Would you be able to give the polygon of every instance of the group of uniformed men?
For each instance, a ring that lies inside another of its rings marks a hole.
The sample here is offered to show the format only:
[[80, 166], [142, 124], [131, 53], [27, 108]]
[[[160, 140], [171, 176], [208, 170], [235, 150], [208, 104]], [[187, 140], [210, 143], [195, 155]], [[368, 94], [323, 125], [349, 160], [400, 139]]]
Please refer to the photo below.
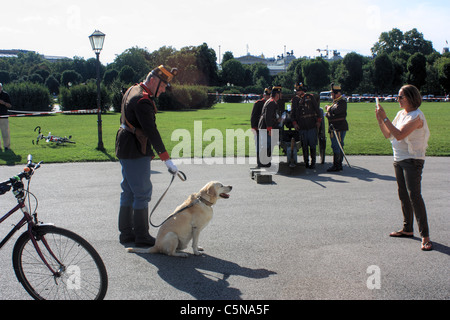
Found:
[[[316, 159], [316, 146], [318, 142], [318, 131], [324, 122], [320, 108], [320, 104], [312, 94], [308, 94], [306, 86], [298, 82], [295, 86], [295, 95], [291, 102], [292, 106], [290, 115], [293, 126], [298, 132], [302, 143], [302, 147], [303, 157], [306, 168], [311, 169], [315, 169]], [[271, 141], [272, 129], [278, 129], [282, 120], [280, 114], [279, 106], [278, 102], [282, 97], [282, 89], [280, 85], [274, 87], [265, 89], [263, 98], [257, 101], [254, 105], [251, 116], [251, 127], [255, 131], [257, 151], [257, 163], [258, 167], [270, 167], [271, 163], [261, 163], [261, 153], [262, 155], [265, 151], [270, 158], [272, 149], [277, 142]], [[347, 119], [347, 101], [343, 99], [341, 87], [332, 83], [331, 88], [331, 94], [333, 101], [331, 105], [327, 105], [325, 115], [328, 119], [329, 127], [329, 131], [333, 153], [333, 162], [332, 166], [328, 168], [327, 172], [337, 172], [343, 170], [342, 165], [344, 155], [343, 151], [345, 135], [349, 129]], [[266, 133], [268, 134], [267, 143], [261, 143], [261, 136]]]

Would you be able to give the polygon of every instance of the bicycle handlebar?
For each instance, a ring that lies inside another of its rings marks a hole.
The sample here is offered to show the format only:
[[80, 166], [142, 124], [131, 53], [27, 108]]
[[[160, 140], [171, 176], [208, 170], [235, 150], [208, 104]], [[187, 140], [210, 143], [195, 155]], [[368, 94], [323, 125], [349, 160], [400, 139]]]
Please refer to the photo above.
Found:
[[40, 168], [40, 167], [43, 163], [43, 161], [42, 161], [37, 164], [33, 163], [32, 160], [32, 155], [28, 155], [27, 161], [27, 165], [26, 166], [22, 172], [13, 177], [12, 177], [6, 181], [0, 183], [0, 195], [4, 194], [4, 193], [8, 192], [15, 183], [20, 182], [25, 178], [25, 179], [29, 180], [34, 173], [34, 171]]

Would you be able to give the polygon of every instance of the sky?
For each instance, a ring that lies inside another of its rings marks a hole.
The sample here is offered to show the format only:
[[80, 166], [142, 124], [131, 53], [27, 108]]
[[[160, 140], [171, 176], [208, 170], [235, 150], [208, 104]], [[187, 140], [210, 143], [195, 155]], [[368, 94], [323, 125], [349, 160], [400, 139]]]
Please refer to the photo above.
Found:
[[35, 51], [43, 55], [90, 58], [94, 57], [88, 37], [97, 29], [106, 34], [104, 46], [99, 59], [104, 64], [112, 63], [117, 55], [132, 47], [146, 48], [150, 53], [166, 45], [178, 50], [187, 46], [197, 46], [205, 43], [216, 52], [218, 57], [230, 50], [237, 58], [248, 53], [269, 58], [293, 51], [297, 58], [305, 56], [314, 57], [319, 55], [318, 49], [337, 50], [343, 56], [351, 51], [367, 56], [371, 54], [370, 50], [382, 32], [397, 28], [405, 32], [415, 28], [424, 35], [425, 39], [433, 42], [434, 48], [440, 52], [450, 39], [450, 0], [419, 1], [415, 0], [342, 0], [338, 1], [322, 0], [178, 0], [162, 1], [146, 0], [136, 1], [94, 0], [16, 0], [3, 2], [0, 8], [0, 49], [22, 49]]

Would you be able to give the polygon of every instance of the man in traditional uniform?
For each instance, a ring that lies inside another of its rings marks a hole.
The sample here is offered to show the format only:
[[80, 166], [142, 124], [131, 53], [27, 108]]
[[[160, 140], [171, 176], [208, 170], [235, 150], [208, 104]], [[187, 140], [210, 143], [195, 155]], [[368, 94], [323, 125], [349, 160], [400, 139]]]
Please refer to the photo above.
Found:
[[261, 164], [259, 154], [260, 147], [259, 136], [258, 124], [261, 117], [263, 107], [266, 102], [270, 97], [271, 93], [271, 88], [266, 88], [263, 95], [262, 99], [256, 101], [253, 107], [251, 115], [251, 126], [254, 131], [256, 147], [257, 157], [257, 166], [261, 168]]
[[[282, 86], [276, 86], [272, 88], [271, 98], [265, 102], [258, 125], [258, 130], [266, 130], [267, 134], [267, 140], [266, 137], [262, 137], [261, 140], [263, 142], [261, 145], [261, 154], [267, 156], [271, 160], [272, 149], [277, 142], [272, 140], [272, 130], [277, 129], [280, 121], [278, 102], [282, 96]], [[270, 167], [271, 165], [270, 160], [269, 163], [262, 163], [262, 167]], [[264, 144], [264, 143], [266, 139], [268, 143]]]
[[[316, 149], [318, 137], [318, 130], [323, 120], [322, 117], [319, 104], [313, 95], [305, 93], [307, 90], [306, 86], [301, 83], [297, 83], [295, 87], [296, 96], [292, 99], [292, 116], [294, 128], [299, 131], [302, 143], [302, 148], [304, 161], [306, 168], [315, 169], [316, 159]], [[309, 164], [309, 151], [311, 156], [311, 164]]]
[[344, 145], [344, 140], [349, 127], [348, 123], [346, 119], [347, 115], [347, 102], [342, 95], [342, 90], [339, 85], [331, 84], [331, 95], [333, 99], [333, 103], [331, 106], [327, 105], [326, 108], [327, 111], [326, 116], [328, 118], [329, 126], [329, 131], [332, 145], [333, 155], [333, 165], [326, 171], [331, 172], [343, 171], [342, 164], [344, 155], [343, 151]]
[[178, 170], [171, 160], [156, 126], [156, 106], [153, 100], [166, 90], [173, 78], [177, 73], [177, 69], [167, 70], [163, 65], [151, 71], [144, 82], [130, 87], [124, 95], [122, 103], [121, 127], [116, 136], [116, 155], [121, 163], [123, 179], [121, 183], [122, 192], [120, 197], [119, 224], [120, 235], [119, 239], [121, 243], [127, 243], [134, 242], [137, 247], [154, 246], [155, 239], [149, 234], [148, 205], [152, 194], [152, 184], [150, 180], [151, 172], [151, 161], [155, 156], [153, 148], [172, 174], [176, 174]]

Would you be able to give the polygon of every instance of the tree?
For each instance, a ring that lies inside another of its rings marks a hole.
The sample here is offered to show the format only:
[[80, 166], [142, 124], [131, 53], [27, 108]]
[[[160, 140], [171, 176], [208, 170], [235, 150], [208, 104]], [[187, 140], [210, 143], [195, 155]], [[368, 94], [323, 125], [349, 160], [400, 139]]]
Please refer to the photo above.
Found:
[[245, 75], [246, 73], [242, 63], [235, 59], [232, 59], [227, 61], [223, 64], [222, 75], [222, 81], [225, 83], [233, 84], [239, 86], [243, 85], [243, 84], [245, 80]]
[[224, 53], [223, 57], [222, 62], [221, 61], [222, 66], [228, 61], [234, 59], [234, 56], [232, 52], [228, 51]]
[[4, 70], [0, 70], [0, 83], [5, 84], [10, 82], [10, 74], [9, 72]]
[[264, 88], [268, 87], [271, 81], [270, 71], [266, 65], [262, 63], [257, 63], [251, 66], [252, 74], [252, 83], [256, 85], [257, 84], [264, 87]]
[[152, 61], [150, 53], [145, 49], [134, 47], [124, 51], [123, 53], [119, 55], [115, 58], [113, 67], [117, 70], [122, 70], [123, 66], [128, 66], [132, 68], [137, 74], [137, 79], [143, 79], [147, 76], [148, 72], [157, 66], [153, 65], [153, 66], [149, 63]]
[[117, 70], [113, 69], [110, 69], [106, 71], [103, 77], [104, 84], [107, 86], [113, 85], [112, 84], [116, 79], [118, 77], [119, 73]]
[[167, 65], [167, 61], [170, 56], [174, 55], [177, 51], [177, 50], [170, 46], [169, 47], [165, 46], [163, 46], [157, 50], [150, 53], [148, 62], [150, 66], [155, 67], [159, 66], [160, 65]]
[[431, 41], [425, 40], [423, 34], [419, 32], [415, 27], [413, 30], [407, 31], [404, 35], [404, 44], [402, 48], [405, 51], [410, 54], [421, 53], [425, 56], [430, 54], [434, 52], [433, 46]]
[[442, 57], [436, 62], [437, 66], [438, 75], [439, 81], [443, 87], [447, 94], [448, 93], [450, 92], [450, 58], [446, 57]]
[[433, 46], [431, 41], [425, 40], [423, 34], [421, 33], [415, 28], [411, 30], [404, 33], [397, 28], [393, 28], [390, 32], [384, 32], [380, 35], [378, 43], [375, 43], [371, 50], [374, 55], [379, 55], [385, 53], [390, 54], [394, 52], [403, 51], [410, 55], [414, 54], [419, 52], [425, 55], [428, 55], [434, 52]]
[[374, 56], [379, 55], [384, 53], [389, 54], [393, 52], [401, 50], [404, 42], [404, 36], [402, 31], [397, 28], [393, 28], [390, 32], [384, 32], [381, 34], [377, 43], [375, 43], [371, 50]]
[[316, 59], [310, 60], [305, 61], [302, 65], [302, 74], [304, 75], [305, 83], [309, 88], [311, 90], [319, 91], [326, 87], [330, 85], [330, 77], [329, 79], [330, 72], [329, 65], [322, 57], [317, 57]]
[[218, 69], [216, 61], [217, 61], [217, 57], [215, 52], [213, 49], [209, 48], [207, 44], [205, 42], [197, 48], [197, 66], [199, 71], [201, 72], [202, 76], [199, 81], [199, 85], [213, 86], [218, 84]]
[[391, 59], [389, 55], [384, 53], [375, 58], [374, 63], [374, 79], [373, 79], [376, 89], [378, 93], [382, 93], [386, 91], [391, 89], [392, 84], [394, 76], [394, 67]]
[[176, 67], [179, 72], [175, 79], [176, 82], [182, 84], [197, 84], [203, 76], [197, 65], [197, 55], [196, 51], [194, 47], [185, 47], [178, 51], [167, 59], [167, 64], [172, 67]]
[[76, 85], [82, 82], [82, 77], [80, 74], [73, 70], [67, 70], [63, 72], [61, 76], [61, 84], [67, 87], [70, 85]]
[[342, 86], [343, 90], [347, 92], [352, 92], [358, 87], [361, 82], [363, 78], [363, 57], [355, 52], [353, 52], [346, 55], [343, 60], [340, 69], [340, 75], [338, 81]]
[[59, 94], [59, 88], [60, 84], [58, 80], [52, 75], [48, 76], [45, 82], [45, 86], [48, 88], [50, 93], [55, 95]]
[[129, 66], [124, 66], [120, 71], [118, 75], [120, 80], [125, 83], [130, 84], [138, 82], [137, 74], [133, 68]]
[[408, 83], [416, 86], [420, 90], [422, 86], [426, 83], [427, 71], [427, 62], [425, 56], [421, 53], [417, 52], [409, 58], [407, 65], [408, 73]]
[[303, 83], [304, 81], [304, 79], [302, 71], [302, 63], [307, 60], [304, 58], [300, 58], [292, 61], [289, 65], [287, 69], [287, 72], [293, 72], [293, 79], [294, 83]]

